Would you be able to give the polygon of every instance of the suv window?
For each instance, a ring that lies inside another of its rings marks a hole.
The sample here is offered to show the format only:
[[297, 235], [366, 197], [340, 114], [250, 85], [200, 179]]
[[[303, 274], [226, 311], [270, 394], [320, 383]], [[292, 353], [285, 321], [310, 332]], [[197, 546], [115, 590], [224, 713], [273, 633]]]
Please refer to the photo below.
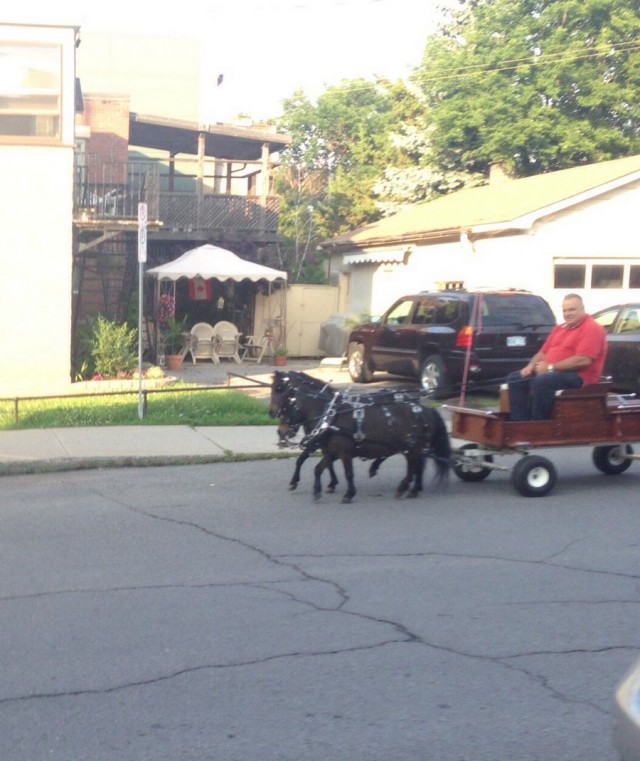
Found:
[[424, 325], [436, 324], [440, 325], [450, 323], [457, 319], [459, 315], [461, 303], [459, 300], [452, 300], [431, 296], [419, 298], [413, 322], [417, 324], [426, 324]]
[[414, 303], [413, 299], [404, 299], [391, 309], [388, 313], [384, 321], [386, 324], [395, 325], [404, 324], [408, 322], [408, 318]]
[[530, 297], [522, 294], [512, 295], [503, 293], [481, 295], [476, 298], [482, 298], [482, 320], [485, 325], [523, 325], [530, 326], [551, 324], [550, 319], [550, 311], [546, 302], [534, 296]]

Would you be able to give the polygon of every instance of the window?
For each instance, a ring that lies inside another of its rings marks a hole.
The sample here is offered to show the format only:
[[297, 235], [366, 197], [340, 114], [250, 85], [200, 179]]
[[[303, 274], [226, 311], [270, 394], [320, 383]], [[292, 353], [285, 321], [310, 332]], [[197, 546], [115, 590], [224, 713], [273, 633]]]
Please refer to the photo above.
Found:
[[561, 289], [569, 289], [584, 288], [586, 271], [586, 265], [582, 264], [570, 265], [556, 264], [554, 268], [554, 288]]
[[413, 306], [414, 301], [410, 299], [405, 299], [393, 307], [388, 314], [385, 322], [390, 325], [396, 325], [406, 323], [409, 314]]
[[591, 287], [595, 289], [618, 288], [623, 288], [623, 282], [624, 269], [623, 265], [592, 265]]
[[0, 42], [0, 139], [4, 137], [23, 138], [41, 138], [56, 140], [61, 139], [61, 72], [62, 54], [60, 46]]
[[612, 328], [615, 322], [618, 315], [618, 309], [617, 307], [600, 314], [595, 318], [596, 322], [606, 329], [610, 333]]
[[452, 300], [444, 298], [440, 298], [438, 301], [438, 305], [436, 319], [437, 324], [448, 324], [459, 318], [461, 302], [458, 300]]
[[417, 324], [433, 324], [438, 303], [437, 299], [433, 298], [419, 300], [414, 317], [413, 322]]
[[640, 332], [640, 313], [638, 309], [634, 307], [626, 307], [621, 312], [618, 325], [616, 329], [616, 333], [632, 333], [636, 334]]
[[640, 288], [640, 266], [636, 265], [631, 265], [629, 269], [630, 269], [629, 280], [629, 288]]

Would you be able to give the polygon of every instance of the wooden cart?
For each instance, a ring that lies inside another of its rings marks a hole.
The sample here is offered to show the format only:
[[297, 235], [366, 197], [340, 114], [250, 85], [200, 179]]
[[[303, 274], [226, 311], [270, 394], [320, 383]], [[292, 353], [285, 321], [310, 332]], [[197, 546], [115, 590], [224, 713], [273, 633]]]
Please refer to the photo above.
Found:
[[[640, 455], [634, 455], [630, 442], [640, 442], [640, 399], [611, 393], [611, 383], [604, 382], [577, 389], [557, 391], [552, 419], [541, 421], [514, 422], [509, 419], [507, 389], [502, 389], [500, 411], [487, 411], [451, 406], [446, 406], [452, 416], [451, 438], [469, 442], [454, 451], [454, 472], [462, 481], [475, 482], [483, 480], [495, 469], [510, 470], [513, 487], [524, 496], [542, 496], [550, 492], [555, 484], [557, 476], [553, 463], [546, 457], [528, 454], [531, 449], [565, 446], [594, 446], [592, 457], [595, 466], [604, 474], [613, 475], [623, 473]], [[522, 456], [512, 469], [494, 463], [493, 454], [517, 454]]]

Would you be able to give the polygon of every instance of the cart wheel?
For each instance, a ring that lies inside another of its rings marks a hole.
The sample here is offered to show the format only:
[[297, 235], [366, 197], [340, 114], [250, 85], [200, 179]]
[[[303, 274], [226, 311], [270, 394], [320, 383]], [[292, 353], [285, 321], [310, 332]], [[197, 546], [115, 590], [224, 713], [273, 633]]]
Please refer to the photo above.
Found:
[[633, 448], [629, 444], [625, 445], [599, 446], [594, 448], [592, 455], [593, 462], [596, 468], [606, 475], [617, 475], [622, 473], [628, 469], [632, 464], [632, 460], [627, 458], [625, 455], [633, 454]]
[[557, 474], [554, 465], [546, 458], [536, 455], [529, 455], [521, 458], [513, 469], [512, 474], [512, 482], [515, 488], [522, 496], [539, 497], [546, 495], [555, 485]]
[[[481, 463], [488, 462], [493, 462], [493, 457], [490, 455], [481, 456], [477, 455], [475, 456], [465, 455], [465, 462], [457, 462], [453, 467], [454, 472], [457, 477], [463, 481], [468, 482], [479, 482], [487, 478], [491, 472], [491, 468], [485, 467]], [[458, 450], [462, 453], [466, 450], [478, 449], [476, 444], [465, 444]]]

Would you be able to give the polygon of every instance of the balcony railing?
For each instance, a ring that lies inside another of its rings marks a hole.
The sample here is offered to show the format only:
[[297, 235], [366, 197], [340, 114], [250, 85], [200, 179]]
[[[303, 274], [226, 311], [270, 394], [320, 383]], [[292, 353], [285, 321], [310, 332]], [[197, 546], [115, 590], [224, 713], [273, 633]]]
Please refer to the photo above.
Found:
[[92, 164], [75, 167], [74, 200], [74, 218], [78, 218], [98, 220], [137, 219], [139, 202], [147, 203], [148, 219], [158, 219], [159, 209], [159, 165], [154, 162], [112, 162], [99, 165]]
[[277, 232], [278, 226], [279, 198], [270, 196], [266, 198], [263, 205], [262, 200], [256, 197], [205, 194], [199, 199], [197, 193], [179, 192], [160, 192], [160, 218], [167, 230], [219, 230], [223, 229], [236, 231]]
[[276, 233], [278, 229], [279, 198], [209, 193], [205, 190], [161, 191], [160, 163], [135, 161], [124, 163], [113, 162], [101, 164], [92, 163], [75, 167], [74, 216], [75, 220], [112, 221], [137, 219], [139, 202], [147, 202], [149, 221], [160, 221], [165, 231], [174, 232], [216, 231]]

